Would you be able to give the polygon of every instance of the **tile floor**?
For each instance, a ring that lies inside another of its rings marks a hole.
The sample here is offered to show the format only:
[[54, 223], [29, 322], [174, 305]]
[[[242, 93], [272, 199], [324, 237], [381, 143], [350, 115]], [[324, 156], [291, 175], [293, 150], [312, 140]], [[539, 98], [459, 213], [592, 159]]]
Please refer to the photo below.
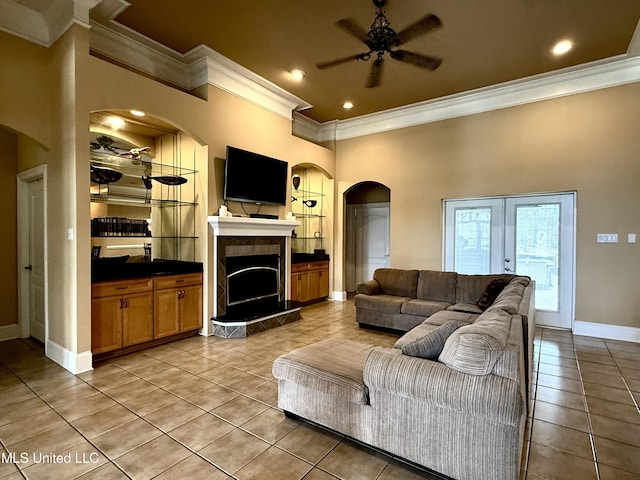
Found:
[[[390, 347], [397, 339], [393, 335], [356, 328], [353, 302], [326, 302], [303, 309], [302, 320], [244, 339], [192, 338], [113, 360], [76, 377], [44, 357], [40, 346], [26, 339], [0, 343], [0, 479], [114, 479], [125, 478], [190, 479], [333, 480], [337, 479], [388, 480], [435, 479], [433, 475], [400, 462], [394, 458], [308, 424], [288, 419], [277, 408], [277, 386], [271, 374], [271, 361], [284, 352], [334, 335]], [[523, 456], [522, 479], [640, 479], [640, 344], [574, 336], [568, 332], [538, 328], [535, 341], [535, 370], [531, 412]]]

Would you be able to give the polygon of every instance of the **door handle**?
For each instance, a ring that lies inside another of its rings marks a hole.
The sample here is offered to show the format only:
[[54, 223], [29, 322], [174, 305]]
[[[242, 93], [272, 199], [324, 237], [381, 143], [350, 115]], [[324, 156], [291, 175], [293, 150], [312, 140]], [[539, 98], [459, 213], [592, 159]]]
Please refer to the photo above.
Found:
[[31, 271], [33, 269], [32, 265], [27, 265], [29, 266], [25, 266], [24, 269], [27, 270]]

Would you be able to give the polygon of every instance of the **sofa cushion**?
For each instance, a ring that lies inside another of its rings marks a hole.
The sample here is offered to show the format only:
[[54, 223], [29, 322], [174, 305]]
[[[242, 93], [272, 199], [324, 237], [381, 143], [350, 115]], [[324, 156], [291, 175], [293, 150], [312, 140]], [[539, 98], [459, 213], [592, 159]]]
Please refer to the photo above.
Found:
[[361, 308], [373, 310], [376, 310], [382, 313], [393, 314], [399, 314], [404, 303], [413, 299], [409, 297], [395, 296], [386, 294], [374, 295], [357, 294], [354, 298], [354, 303], [357, 308]]
[[497, 297], [501, 292], [509, 283], [509, 281], [505, 279], [494, 279], [489, 282], [485, 288], [485, 289], [476, 302], [476, 305], [483, 311], [487, 309], [491, 304], [493, 304]]
[[368, 404], [369, 400], [367, 388], [363, 380], [363, 371], [365, 362], [370, 352], [374, 346], [340, 338], [333, 338], [296, 349], [279, 357], [274, 361], [272, 370], [275, 378], [283, 379], [324, 394], [336, 396], [356, 404]]
[[491, 373], [495, 364], [503, 353], [507, 343], [511, 320], [511, 315], [502, 310], [495, 310], [490, 312], [485, 312], [472, 324], [459, 328], [452, 333], [446, 341], [442, 352], [437, 359], [454, 370], [474, 375], [486, 375]]
[[416, 292], [418, 276], [418, 270], [408, 270], [385, 268], [375, 269], [373, 279], [377, 281], [380, 286], [382, 293], [391, 295], [416, 298]]
[[459, 326], [467, 325], [473, 323], [480, 315], [471, 313], [454, 311], [448, 309], [443, 311], [438, 312], [424, 320], [423, 323], [437, 326], [441, 325], [450, 320], [453, 320], [457, 322]]
[[450, 306], [451, 304], [443, 302], [415, 299], [403, 303], [401, 309], [401, 313], [410, 315], [428, 317], [439, 311], [443, 310]]
[[451, 311], [467, 313], [478, 315], [482, 314], [483, 310], [478, 306], [474, 304], [457, 303], [447, 308], [447, 310]]
[[457, 321], [448, 321], [447, 322], [415, 340], [402, 346], [402, 354], [427, 359], [437, 359], [441, 352], [447, 339], [458, 327]]
[[511, 283], [504, 287], [491, 306], [487, 308], [487, 311], [503, 310], [510, 314], [514, 314], [517, 313], [524, 294], [525, 287], [520, 282], [516, 281]]
[[429, 300], [451, 304], [455, 303], [457, 272], [446, 272], [430, 270], [420, 270], [418, 279], [416, 295], [416, 299]]
[[500, 279], [505, 279], [509, 281], [515, 276], [511, 274], [470, 275], [464, 274], [458, 274], [456, 282], [456, 298], [454, 303], [475, 304], [478, 299], [485, 289], [487, 285], [491, 280]]
[[398, 339], [393, 346], [393, 348], [400, 349], [405, 345], [415, 341], [423, 336], [428, 334], [433, 331], [437, 329], [441, 325], [436, 325], [423, 323], [410, 330]]

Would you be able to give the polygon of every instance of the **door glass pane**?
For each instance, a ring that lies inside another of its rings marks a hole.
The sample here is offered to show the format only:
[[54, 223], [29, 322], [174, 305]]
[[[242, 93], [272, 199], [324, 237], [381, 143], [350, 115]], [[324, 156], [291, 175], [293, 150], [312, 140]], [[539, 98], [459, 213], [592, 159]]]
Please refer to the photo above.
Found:
[[528, 276], [536, 281], [536, 295], [535, 302], [537, 310], [558, 311], [559, 307], [558, 271], [560, 227], [560, 204], [543, 204], [541, 205], [525, 205], [516, 207], [516, 247], [515, 270], [518, 274]]
[[465, 208], [455, 210], [454, 267], [456, 272], [466, 274], [489, 274], [491, 267], [490, 245], [491, 239], [491, 208]]

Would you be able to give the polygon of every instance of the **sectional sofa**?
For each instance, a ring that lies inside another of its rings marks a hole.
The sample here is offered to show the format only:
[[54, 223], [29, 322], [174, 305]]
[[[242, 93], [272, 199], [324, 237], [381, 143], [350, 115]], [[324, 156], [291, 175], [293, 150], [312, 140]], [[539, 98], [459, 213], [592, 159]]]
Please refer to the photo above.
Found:
[[[279, 384], [278, 406], [288, 415], [312, 421], [379, 449], [452, 478], [463, 480], [514, 480], [518, 479], [526, 418], [530, 368], [527, 364], [527, 352], [531, 350], [531, 338], [523, 328], [534, 328], [533, 303], [534, 283], [525, 277], [511, 276], [500, 281], [505, 286], [490, 305], [483, 305], [477, 313], [449, 309], [450, 305], [436, 310], [398, 339], [393, 348], [384, 348], [340, 338], [330, 339], [294, 350], [275, 359], [273, 373]], [[431, 280], [446, 278], [451, 289], [459, 282], [451, 282], [451, 276], [434, 273], [427, 274]], [[486, 288], [494, 277], [472, 279]], [[442, 285], [425, 285], [421, 285], [428, 290], [443, 291]], [[522, 312], [527, 312], [527, 321], [523, 320]], [[464, 300], [473, 297], [448, 297]]]

